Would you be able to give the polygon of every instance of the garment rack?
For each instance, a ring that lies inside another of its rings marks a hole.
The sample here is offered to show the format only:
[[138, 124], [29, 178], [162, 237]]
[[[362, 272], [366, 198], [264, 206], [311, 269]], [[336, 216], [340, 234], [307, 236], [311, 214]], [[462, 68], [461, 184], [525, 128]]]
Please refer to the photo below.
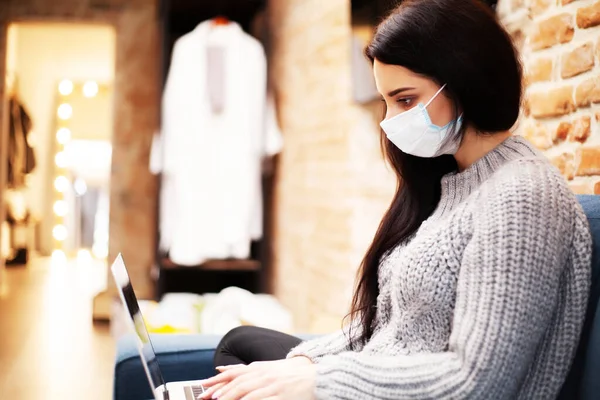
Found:
[[[196, 266], [182, 266], [174, 263], [156, 248], [154, 275], [156, 282], [155, 298], [159, 299], [166, 292], [191, 292], [196, 293], [217, 292], [228, 286], [238, 286], [254, 292], [268, 292], [268, 274], [270, 263], [270, 216], [273, 181], [273, 175], [264, 175], [263, 180], [264, 218], [263, 239], [251, 244], [251, 259], [237, 260], [239, 259], [211, 260]], [[212, 19], [217, 24], [223, 24], [234, 21], [240, 24], [244, 30], [248, 31], [253, 18], [265, 5], [265, 0], [234, 0], [214, 2], [213, 0], [161, 0], [159, 23], [162, 29], [162, 70], [160, 87], [164, 87], [169, 67], [173, 45], [178, 38], [194, 29], [200, 22]], [[155, 211], [158, 220], [160, 203]]]

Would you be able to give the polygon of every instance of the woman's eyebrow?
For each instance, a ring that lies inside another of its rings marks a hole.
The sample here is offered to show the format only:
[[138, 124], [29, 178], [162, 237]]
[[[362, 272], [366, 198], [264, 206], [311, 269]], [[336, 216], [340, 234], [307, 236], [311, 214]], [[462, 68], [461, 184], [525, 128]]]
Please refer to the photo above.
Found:
[[399, 88], [392, 91], [387, 94], [389, 98], [390, 97], [393, 97], [398, 94], [402, 92], [414, 89], [414, 87], [402, 87], [404, 88]]

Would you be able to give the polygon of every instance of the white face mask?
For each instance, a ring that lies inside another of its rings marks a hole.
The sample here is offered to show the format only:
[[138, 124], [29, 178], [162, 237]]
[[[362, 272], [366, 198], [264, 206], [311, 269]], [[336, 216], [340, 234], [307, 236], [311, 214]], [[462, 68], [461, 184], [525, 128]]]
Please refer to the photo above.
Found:
[[454, 132], [460, 130], [462, 122], [462, 116], [455, 121], [452, 121], [442, 127], [433, 124], [428, 113], [427, 108], [445, 87], [445, 83], [432, 98], [424, 105], [420, 103], [415, 107], [407, 111], [385, 120], [380, 123], [381, 127], [390, 141], [402, 151], [415, 156], [428, 158], [435, 157], [445, 154], [455, 154], [460, 145], [460, 140], [453, 140], [445, 144], [449, 132], [454, 127]]

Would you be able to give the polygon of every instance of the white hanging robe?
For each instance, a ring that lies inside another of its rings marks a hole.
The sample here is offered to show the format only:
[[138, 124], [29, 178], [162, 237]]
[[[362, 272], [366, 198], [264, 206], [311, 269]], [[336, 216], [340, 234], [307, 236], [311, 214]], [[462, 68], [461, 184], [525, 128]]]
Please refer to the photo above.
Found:
[[[160, 251], [168, 251], [172, 261], [181, 265], [197, 265], [210, 259], [249, 258], [251, 240], [262, 237], [262, 210], [261, 161], [263, 157], [278, 153], [282, 146], [281, 135], [276, 122], [272, 103], [267, 98], [267, 81], [266, 60], [263, 47], [256, 39], [246, 34], [237, 23], [216, 26], [207, 20], [177, 41], [174, 46], [170, 68], [163, 96], [160, 145], [153, 146], [152, 163], [161, 158], [160, 167], [151, 167], [155, 172], [162, 170], [160, 221]], [[224, 67], [220, 74], [224, 77], [224, 104], [219, 113], [215, 113], [209, 102], [207, 78], [207, 46], [216, 46], [224, 50]]]

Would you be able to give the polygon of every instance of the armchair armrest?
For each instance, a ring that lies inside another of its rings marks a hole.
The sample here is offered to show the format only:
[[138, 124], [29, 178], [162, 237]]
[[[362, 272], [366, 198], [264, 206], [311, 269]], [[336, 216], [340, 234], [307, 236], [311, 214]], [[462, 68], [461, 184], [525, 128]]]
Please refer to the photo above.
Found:
[[[165, 382], [205, 379], [215, 374], [213, 363], [214, 351], [221, 337], [212, 335], [151, 335], [152, 341]], [[137, 347], [133, 335], [127, 335], [118, 341], [114, 378], [114, 400], [146, 400], [154, 397], [143, 369]]]

